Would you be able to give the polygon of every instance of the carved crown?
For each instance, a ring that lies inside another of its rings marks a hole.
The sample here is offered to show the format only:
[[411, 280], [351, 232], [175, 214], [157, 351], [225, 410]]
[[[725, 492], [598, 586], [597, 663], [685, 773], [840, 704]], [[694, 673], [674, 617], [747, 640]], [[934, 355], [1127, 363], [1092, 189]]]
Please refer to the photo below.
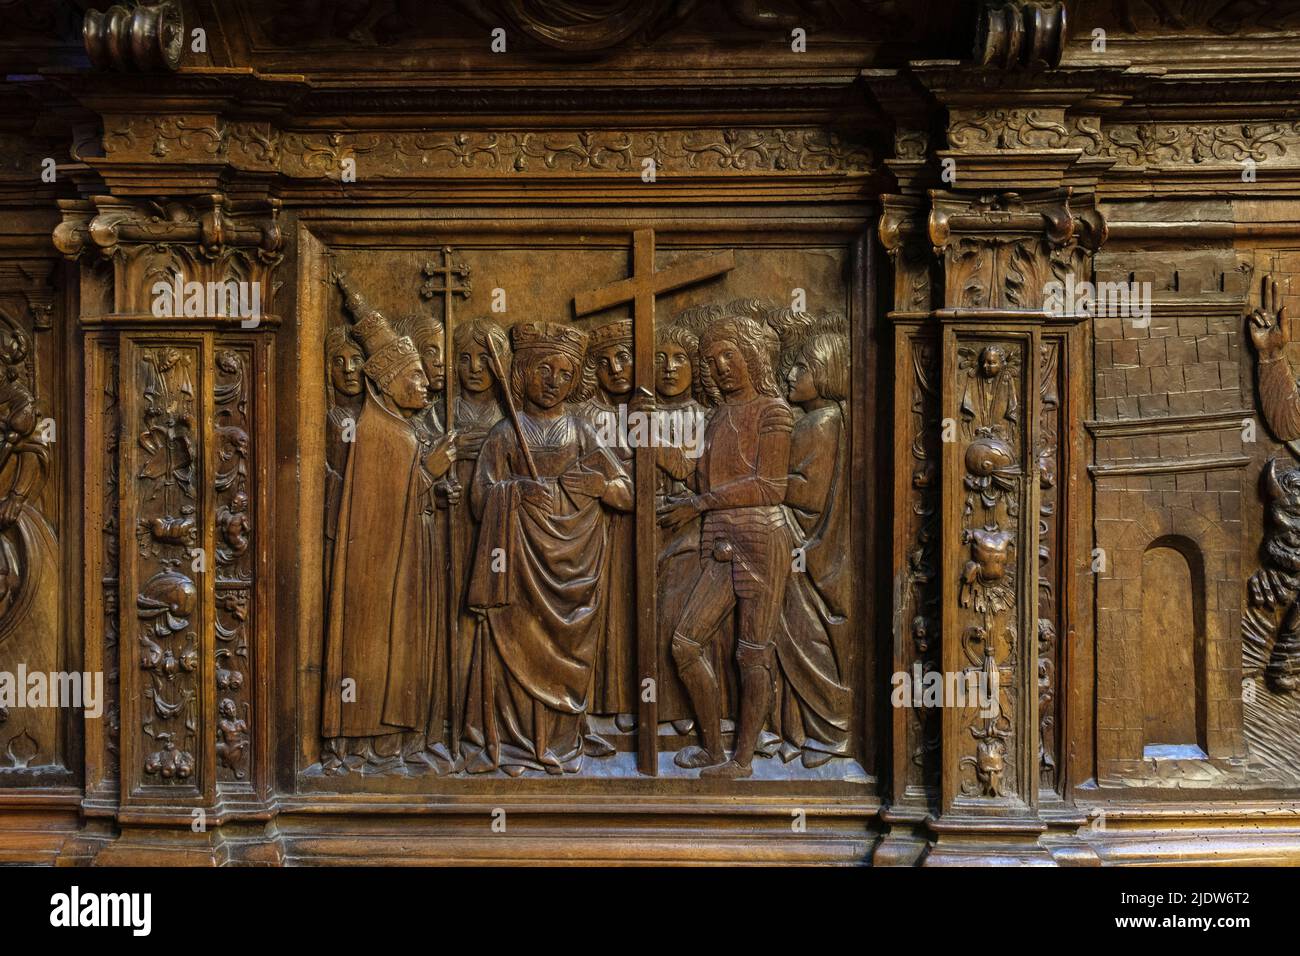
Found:
[[572, 358], [576, 364], [582, 362], [588, 343], [588, 336], [580, 330], [571, 326], [556, 323], [542, 322], [523, 322], [512, 326], [511, 337], [515, 353], [530, 349], [543, 348], [558, 351]]
[[589, 349], [596, 349], [615, 344], [631, 345], [633, 337], [633, 327], [631, 319], [622, 319], [602, 325], [593, 329], [590, 334]]

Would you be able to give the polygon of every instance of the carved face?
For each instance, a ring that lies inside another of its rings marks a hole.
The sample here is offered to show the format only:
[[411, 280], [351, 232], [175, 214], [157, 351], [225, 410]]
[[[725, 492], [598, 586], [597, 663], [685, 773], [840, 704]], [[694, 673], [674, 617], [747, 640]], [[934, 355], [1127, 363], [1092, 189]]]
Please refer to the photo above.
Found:
[[692, 371], [690, 357], [681, 346], [673, 342], [665, 342], [656, 352], [656, 389], [663, 398], [673, 398], [683, 394], [692, 386]]
[[624, 395], [632, 389], [633, 356], [627, 345], [619, 343], [604, 347], [596, 351], [594, 356], [597, 378], [603, 390], [610, 395]]
[[803, 361], [798, 361], [790, 369], [787, 376], [788, 399], [794, 403], [801, 403], [815, 400], [818, 395], [812, 372]]
[[445, 385], [445, 373], [443, 367], [442, 344], [434, 340], [423, 345], [419, 352], [422, 369], [430, 389], [435, 392], [441, 391]]
[[986, 378], [992, 379], [997, 377], [1002, 372], [1005, 365], [1005, 356], [1003, 350], [995, 346], [990, 346], [983, 350], [980, 357], [982, 375]]
[[985, 529], [977, 529], [971, 534], [972, 541], [971, 548], [972, 558], [978, 567], [980, 579], [985, 582], [997, 582], [1005, 576], [1007, 563], [1010, 557], [1011, 533], [1004, 531], [993, 531]]
[[429, 382], [421, 365], [412, 364], [391, 381], [385, 390], [390, 399], [402, 410], [414, 412], [422, 409], [427, 405], [429, 396]]
[[706, 350], [703, 357], [714, 380], [723, 393], [729, 395], [743, 392], [751, 386], [749, 372], [744, 355], [734, 342], [724, 339], [720, 339], [711, 343]]
[[331, 383], [336, 392], [343, 396], [354, 397], [360, 395], [363, 387], [362, 370], [364, 359], [361, 348], [349, 342], [336, 351], [331, 361]]
[[480, 393], [491, 387], [493, 380], [488, 349], [474, 342], [467, 348], [461, 351], [457, 358], [457, 369], [460, 385], [465, 392]]
[[567, 397], [574, 383], [577, 370], [576, 364], [566, 356], [558, 354], [550, 354], [538, 359], [527, 371], [524, 376], [524, 395], [531, 404], [542, 409], [553, 408]]

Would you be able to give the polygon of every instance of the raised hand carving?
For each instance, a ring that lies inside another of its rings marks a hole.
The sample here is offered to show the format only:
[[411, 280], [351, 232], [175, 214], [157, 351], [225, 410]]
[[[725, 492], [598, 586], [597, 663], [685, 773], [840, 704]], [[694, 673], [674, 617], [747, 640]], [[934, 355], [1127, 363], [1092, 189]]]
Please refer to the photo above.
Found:
[[1250, 338], [1258, 356], [1257, 371], [1259, 402], [1269, 428], [1284, 442], [1300, 440], [1300, 392], [1285, 353], [1289, 340], [1289, 332], [1286, 325], [1286, 307], [1281, 304], [1281, 297], [1276, 280], [1270, 276], [1263, 278], [1260, 307], [1255, 309], [1248, 318]]
[[[1300, 689], [1300, 544], [1300, 470], [1290, 468], [1279, 469], [1277, 458], [1272, 458], [1261, 476], [1268, 516], [1263, 549], [1264, 565], [1249, 579], [1249, 603], [1267, 612], [1281, 611], [1280, 618], [1267, 619], [1275, 639], [1265, 674], [1273, 690], [1288, 694]], [[1250, 339], [1257, 354], [1258, 398], [1265, 420], [1272, 432], [1295, 452], [1300, 434], [1300, 392], [1285, 353], [1289, 340], [1286, 311], [1276, 279], [1268, 275], [1262, 280], [1260, 305], [1247, 318]]]

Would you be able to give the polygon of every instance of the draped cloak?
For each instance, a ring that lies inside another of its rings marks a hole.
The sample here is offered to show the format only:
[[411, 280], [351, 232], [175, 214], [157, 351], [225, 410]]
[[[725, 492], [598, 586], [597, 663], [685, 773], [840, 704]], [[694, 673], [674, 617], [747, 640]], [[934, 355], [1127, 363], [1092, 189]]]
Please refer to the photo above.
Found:
[[[444, 718], [435, 698], [439, 684], [434, 675], [446, 666], [438, 645], [443, 629], [438, 615], [446, 588], [434, 512], [433, 481], [422, 464], [436, 437], [416, 419], [406, 419], [388, 407], [367, 382], [367, 394], [356, 424], [355, 442], [348, 459], [339, 509], [331, 581], [324, 681], [323, 732], [325, 737], [369, 737], [408, 731], [441, 735]], [[349, 677], [355, 681], [355, 701], [343, 701], [342, 682]]]
[[[605, 570], [607, 580], [605, 605], [602, 611], [601, 644], [596, 661], [594, 692], [590, 707], [593, 713], [601, 715], [635, 714], [637, 710], [635, 664], [636, 609], [635, 604], [635, 520], [633, 514], [614, 512], [607, 517], [611, 547]], [[633, 466], [633, 452], [618, 424], [621, 404], [608, 404], [595, 395], [573, 409], [599, 434], [602, 429], [612, 432], [616, 440], [610, 452], [628, 474]]]
[[794, 547], [803, 551], [805, 573], [790, 574], [775, 639], [779, 669], [774, 716], [778, 735], [796, 747], [840, 755], [848, 754], [851, 705], [851, 692], [844, 679], [852, 668], [849, 618], [852, 596], [852, 554], [848, 508], [848, 444], [844, 416], [838, 403], [804, 414], [795, 424], [791, 435], [789, 476], [783, 510]]
[[480, 452], [472, 490], [473, 507], [482, 518], [468, 597], [470, 606], [486, 618], [490, 638], [479, 642], [471, 673], [463, 748], [470, 773], [501, 767], [543, 769], [554, 774], [580, 769], [586, 718], [593, 686], [593, 670], [600, 647], [611, 533], [602, 500], [569, 495], [557, 481], [559, 475], [583, 466], [622, 486], [615, 491], [626, 507], [631, 508], [631, 481], [616, 458], [598, 443], [593, 428], [570, 411], [553, 420], [520, 416], [540, 479], [553, 492], [550, 506], [529, 502], [521, 496], [521, 482], [530, 478], [512, 422], [505, 419], [492, 428]]

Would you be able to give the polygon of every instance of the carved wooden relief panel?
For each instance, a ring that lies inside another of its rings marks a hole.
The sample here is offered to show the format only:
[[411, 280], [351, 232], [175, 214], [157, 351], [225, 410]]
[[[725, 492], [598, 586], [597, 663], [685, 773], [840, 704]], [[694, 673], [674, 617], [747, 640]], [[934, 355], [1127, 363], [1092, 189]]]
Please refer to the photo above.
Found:
[[307, 497], [320, 503], [320, 628], [305, 648], [323, 680], [305, 688], [301, 785], [310, 789], [449, 792], [496, 778], [748, 778], [811, 785], [871, 786], [874, 756], [863, 687], [872, 656], [863, 625], [871, 608], [852, 587], [852, 555], [865, 553], [867, 500], [852, 491], [869, 441], [851, 412], [852, 395], [864, 393], [868, 325], [859, 224], [759, 245], [738, 224], [720, 223], [704, 234], [653, 220], [629, 234], [612, 223], [583, 236], [561, 218], [523, 237], [501, 227], [411, 222], [402, 245], [374, 251], [332, 226], [312, 260], [305, 295], [322, 316], [303, 346], [318, 373], [319, 394], [305, 397], [299, 422], [313, 427], [319, 472]]
[[[0, 861], [179, 863], [638, 861], [1075, 864], [1297, 858], [1289, 806], [1300, 785], [1300, 244], [1300, 133], [1291, 115], [1300, 32], [1292, 4], [1155, 2], [818, 3], [784, 0], [435, 3], [163, 0], [131, 5], [1, 2], [0, 221], [0, 812]], [[11, 691], [20, 672], [102, 680], [98, 705], [28, 705]], [[496, 809], [523, 822], [507, 841], [484, 834]], [[1272, 840], [1249, 842], [1238, 827], [1246, 803]]]

